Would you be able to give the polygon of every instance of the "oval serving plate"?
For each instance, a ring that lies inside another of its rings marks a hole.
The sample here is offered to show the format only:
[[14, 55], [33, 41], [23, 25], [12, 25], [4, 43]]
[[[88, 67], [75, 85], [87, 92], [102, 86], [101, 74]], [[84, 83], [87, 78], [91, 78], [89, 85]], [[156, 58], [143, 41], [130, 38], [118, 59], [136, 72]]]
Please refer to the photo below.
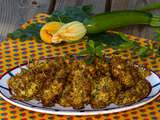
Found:
[[57, 104], [55, 106], [51, 107], [44, 107], [40, 102], [35, 100], [27, 101], [22, 101], [11, 98], [11, 95], [8, 88], [7, 82], [11, 77], [16, 75], [16, 74], [21, 72], [21, 68], [26, 68], [27, 70], [27, 64], [24, 64], [20, 66], [22, 67], [16, 67], [5, 73], [0, 77], [0, 95], [3, 99], [12, 104], [22, 108], [38, 112], [51, 114], [64, 115], [89, 115], [106, 114], [118, 112], [124, 111], [139, 107], [144, 105], [148, 103], [157, 98], [160, 94], [160, 79], [153, 71], [152, 74], [150, 76], [146, 77], [146, 79], [151, 85], [152, 86], [150, 94], [145, 98], [138, 102], [130, 105], [120, 106], [114, 105], [116, 104], [111, 104], [105, 108], [96, 110], [91, 108], [90, 105], [85, 106], [85, 108], [80, 110], [76, 110], [71, 107], [63, 107]]

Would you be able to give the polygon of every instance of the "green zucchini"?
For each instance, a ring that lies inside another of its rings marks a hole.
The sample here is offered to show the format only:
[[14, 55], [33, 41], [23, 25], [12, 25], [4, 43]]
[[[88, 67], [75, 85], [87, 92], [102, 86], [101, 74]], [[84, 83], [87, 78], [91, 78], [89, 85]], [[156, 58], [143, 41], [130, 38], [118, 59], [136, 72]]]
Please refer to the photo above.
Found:
[[108, 12], [100, 14], [98, 14], [89, 18], [85, 19], [83, 22], [87, 29], [88, 33], [99, 33], [105, 31], [109, 29], [115, 29], [113, 28], [123, 27], [131, 25], [139, 25], [137, 24], [150, 25], [155, 27], [159, 27], [160, 25], [160, 17], [158, 16], [154, 16], [150, 13], [141, 11], [133, 10], [129, 10], [127, 11], [118, 11]]

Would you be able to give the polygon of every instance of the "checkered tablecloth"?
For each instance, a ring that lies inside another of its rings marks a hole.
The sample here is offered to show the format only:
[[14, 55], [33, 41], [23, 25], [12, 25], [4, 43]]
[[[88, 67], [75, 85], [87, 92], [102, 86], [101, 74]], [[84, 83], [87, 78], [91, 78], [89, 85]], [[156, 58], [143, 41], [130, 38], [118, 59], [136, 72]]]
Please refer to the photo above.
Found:
[[[37, 59], [45, 57], [62, 56], [68, 54], [75, 54], [80, 51], [84, 49], [85, 49], [86, 46], [85, 42], [81, 42], [72, 44], [65, 44], [57, 46], [47, 44], [43, 43], [38, 43], [34, 41], [35, 40], [29, 41], [21, 42], [17, 40], [4, 40], [6, 41], [0, 42], [0, 75], [1, 75], [8, 70], [31, 59]], [[56, 120], [66, 120], [64, 119], [70, 120], [74, 120], [78, 119], [83, 120], [95, 120], [99, 119], [110, 120], [160, 120], [160, 97], [157, 99], [142, 107], [131, 110], [125, 112], [121, 112], [112, 114], [91, 116], [64, 116], [45, 114], [35, 112], [23, 109], [10, 104], [5, 101], [1, 98], [0, 99], [0, 120]], [[146, 66], [156, 72], [156, 73], [160, 75], [160, 57], [156, 56], [153, 55], [143, 59], [141, 59], [137, 56], [131, 56], [131, 51], [127, 50], [120, 54], [124, 57], [132, 59], [135, 63], [141, 64]], [[157, 44], [156, 42], [151, 40], [147, 40], [143, 38], [139, 38], [134, 36], [127, 36], [132, 40], [138, 41], [141, 45], [148, 45]], [[49, 15], [43, 14], [39, 14], [30, 20], [21, 27], [24, 27], [33, 22], [45, 22], [44, 19]], [[112, 49], [108, 49], [105, 51], [109, 54], [110, 54], [114, 51]]]

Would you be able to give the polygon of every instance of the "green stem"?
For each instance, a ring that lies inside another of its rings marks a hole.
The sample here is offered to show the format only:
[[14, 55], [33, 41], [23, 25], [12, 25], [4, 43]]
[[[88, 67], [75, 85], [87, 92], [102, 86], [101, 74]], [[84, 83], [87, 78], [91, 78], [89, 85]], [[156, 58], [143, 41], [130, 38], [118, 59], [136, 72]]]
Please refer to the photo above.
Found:
[[137, 9], [137, 10], [144, 11], [151, 11], [156, 9], [160, 9], [160, 2], [155, 2], [157, 3], [151, 3], [146, 5], [142, 7]]

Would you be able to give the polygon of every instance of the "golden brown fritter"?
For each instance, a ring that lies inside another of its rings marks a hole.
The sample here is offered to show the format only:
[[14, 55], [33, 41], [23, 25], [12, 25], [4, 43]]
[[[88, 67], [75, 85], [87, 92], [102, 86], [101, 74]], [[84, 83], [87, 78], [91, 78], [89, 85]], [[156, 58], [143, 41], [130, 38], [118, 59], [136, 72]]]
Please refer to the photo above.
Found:
[[115, 103], [118, 105], [127, 105], [132, 104], [142, 99], [149, 94], [151, 89], [150, 84], [148, 81], [144, 80], [139, 80], [141, 81], [138, 81], [136, 85], [133, 87], [127, 90], [121, 92], [117, 97]]
[[[10, 89], [12, 93], [14, 93], [15, 98], [20, 99], [34, 99], [41, 100], [44, 105], [49, 105], [49, 103], [46, 99], [50, 100], [51, 94], [49, 94], [51, 92], [45, 92], [48, 90], [53, 92], [54, 90], [55, 95], [54, 95], [52, 94], [52, 99], [57, 94], [62, 91], [63, 82], [65, 77], [64, 72], [65, 69], [63, 69], [64, 65], [60, 65], [61, 63], [60, 61], [59, 64], [57, 62], [49, 61], [43, 61], [45, 62], [33, 63], [29, 64], [29, 69], [22, 69], [22, 72], [9, 80], [8, 84]], [[57, 71], [59, 72], [54, 72]], [[58, 91], [58, 93], [56, 92]]]
[[[124, 105], [134, 103], [140, 100], [149, 94], [150, 90], [150, 86], [151, 86], [145, 79], [146, 77], [150, 75], [150, 71], [143, 69], [145, 68], [137, 67], [130, 62], [120, 58], [121, 57], [114, 57], [111, 59], [110, 66], [110, 71], [112, 75], [114, 80], [116, 81], [116, 80], [120, 82], [121, 85], [122, 83], [122, 88], [120, 92], [120, 93], [116, 99], [115, 103], [120, 105]], [[141, 85], [141, 84], [145, 84], [146, 85]], [[146, 90], [143, 90], [144, 89]]]
[[86, 65], [84, 61], [73, 61], [73, 62], [69, 64], [67, 69], [71, 71], [70, 72], [68, 76], [68, 79], [62, 94], [61, 98], [60, 98], [58, 103], [63, 106], [69, 107], [70, 106], [71, 106], [76, 109], [78, 109], [83, 108], [85, 104], [89, 103], [90, 97], [90, 82], [88, 74], [84, 74], [87, 72]]
[[65, 69], [59, 69], [61, 70], [57, 71], [55, 75], [53, 76], [55, 77], [48, 78], [44, 84], [42, 89], [41, 96], [41, 100], [43, 105], [46, 106], [53, 106], [58, 99], [59, 97], [62, 93], [64, 85], [65, 80], [67, 73], [66, 74]]
[[86, 64], [85, 65], [83, 61], [79, 61], [81, 62], [74, 62], [70, 65], [72, 66], [76, 66], [78, 67], [74, 67], [70, 73], [68, 77], [68, 81], [70, 86], [68, 94], [66, 97], [66, 98], [68, 102], [73, 108], [78, 109], [83, 108], [85, 104], [88, 104], [90, 99], [90, 90], [91, 90], [90, 88], [91, 84], [89, 80], [86, 78], [85, 77], [83, 73], [85, 72], [85, 68]]
[[34, 76], [34, 82], [33, 80], [29, 81], [29, 84], [26, 84], [25, 89], [25, 93], [26, 97], [30, 98], [31, 100], [31, 98], [34, 99], [32, 98], [36, 99], [39, 93], [38, 93], [41, 88], [42, 88], [44, 80], [45, 80], [42, 75], [43, 74], [36, 74], [38, 75]]
[[[91, 106], [94, 108], [101, 108], [105, 107], [111, 103], [115, 100], [117, 95], [121, 88], [120, 86], [121, 86], [120, 84], [117, 84], [117, 81], [113, 81], [109, 72], [109, 65], [105, 63], [102, 61], [100, 62], [99, 62], [95, 65], [96, 69], [96, 74], [94, 74], [94, 79], [90, 82], [92, 82], [91, 87], [92, 85], [91, 94]], [[120, 87], [114, 86], [116, 85], [117, 85]]]
[[[46, 62], [48, 63], [47, 67], [44, 67], [45, 75], [46, 78], [45, 79], [46, 81], [44, 83], [40, 93], [40, 98], [42, 102], [43, 105], [46, 106], [52, 106], [57, 102], [63, 91], [64, 86], [67, 75], [66, 64], [61, 60], [57, 61], [59, 62]], [[50, 71], [46, 68], [48, 68], [48, 65], [50, 69], [51, 68], [53, 69]]]
[[112, 99], [115, 99], [115, 94], [116, 96], [117, 91], [114, 86], [114, 82], [109, 78], [111, 77], [109, 77], [105, 76], [107, 77], [102, 77], [98, 80], [94, 80], [92, 83], [91, 99], [91, 106], [94, 108], [102, 108], [110, 104], [111, 102], [112, 104]]
[[11, 91], [11, 93], [13, 93], [15, 98], [22, 99], [35, 99], [37, 97], [39, 89], [41, 89], [41, 88], [43, 84], [44, 79], [42, 74], [39, 74], [39, 73], [35, 76], [32, 75], [32, 71], [31, 70], [23, 69], [21, 70], [23, 71], [19, 74], [18, 74], [12, 78], [8, 81], [8, 85]]
[[137, 79], [135, 79], [132, 75], [130, 70], [130, 66], [127, 62], [126, 60], [119, 58], [121, 57], [115, 56], [117, 57], [112, 57], [112, 58], [110, 62], [110, 71], [112, 75], [113, 79], [115, 79], [119, 81], [123, 86], [124, 84], [124, 87], [129, 87], [134, 86], [135, 83]]
[[19, 98], [24, 99], [28, 98], [28, 96], [26, 94], [26, 86], [29, 82], [33, 80], [34, 78], [31, 76], [29, 75], [31, 74], [30, 71], [23, 69], [22, 68], [22, 72], [17, 74], [8, 81], [8, 85], [11, 92], [12, 95], [13, 93], [13, 97], [15, 97], [19, 99]]
[[92, 78], [92, 77], [89, 73], [88, 75], [89, 70], [91, 70], [93, 66], [91, 68], [91, 65], [87, 65], [84, 61], [73, 61], [72, 63], [68, 64], [67, 68], [70, 72], [68, 76], [68, 79], [65, 85], [65, 87], [63, 91], [62, 95], [58, 102], [61, 105], [67, 107], [73, 106], [73, 108], [79, 109], [84, 107], [84, 105], [89, 103], [90, 99], [90, 82]]

